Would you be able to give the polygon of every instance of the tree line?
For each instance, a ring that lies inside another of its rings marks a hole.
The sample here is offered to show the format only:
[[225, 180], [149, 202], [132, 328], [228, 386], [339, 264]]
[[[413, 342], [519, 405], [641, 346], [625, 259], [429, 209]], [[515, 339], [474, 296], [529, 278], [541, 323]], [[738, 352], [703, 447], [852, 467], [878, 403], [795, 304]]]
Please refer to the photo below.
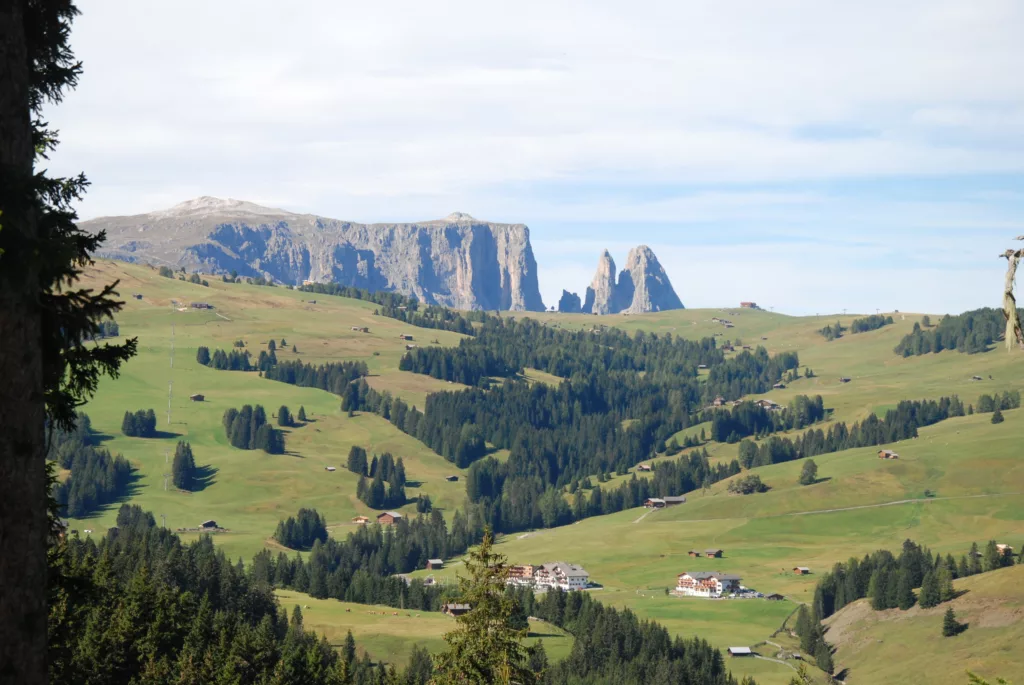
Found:
[[[981, 353], [989, 350], [994, 342], [1002, 339], [1005, 331], [1005, 319], [1002, 309], [982, 308], [954, 316], [948, 315], [944, 316], [935, 327], [925, 330], [920, 323], [915, 323], [912, 332], [903, 338], [894, 349], [895, 353], [904, 357], [917, 356], [949, 350], [956, 350], [961, 353], [972, 354]], [[1024, 310], [1018, 310], [1023, 316]]]
[[96, 325], [96, 331], [84, 336], [83, 340], [97, 340], [105, 338], [119, 337], [119, 325], [112, 319], [108, 319], [100, 322]]
[[936, 400], [904, 400], [898, 403], [896, 408], [888, 410], [882, 419], [873, 414], [849, 427], [846, 423], [833, 423], [826, 431], [812, 428], [796, 438], [784, 438], [773, 436], [758, 443], [751, 440], [742, 440], [739, 445], [739, 462], [745, 468], [749, 468], [868, 446], [881, 445], [917, 437], [918, 429], [952, 417], [966, 415], [964, 406], [957, 395]]
[[141, 437], [150, 438], [155, 437], [156, 433], [157, 418], [153, 409], [141, 410], [134, 412], [126, 411], [122, 423], [122, 433], [127, 436], [132, 437]]
[[876, 314], [861, 318], [854, 319], [850, 327], [850, 331], [854, 334], [876, 330], [884, 326], [894, 324], [893, 316]]
[[301, 609], [297, 605], [290, 615], [278, 604], [271, 586], [226, 558], [206, 535], [187, 545], [166, 529], [157, 527], [152, 515], [127, 504], [118, 513], [117, 526], [102, 539], [70, 537], [52, 555], [49, 586], [51, 593], [48, 650], [49, 681], [57, 685], [79, 684], [87, 674], [90, 682], [151, 684], [171, 682], [192, 683], [234, 682], [239, 683], [299, 682], [314, 685], [382, 685], [394, 683], [424, 684], [425, 679], [399, 680], [396, 670], [357, 658], [350, 633], [342, 649], [337, 651], [324, 638], [304, 629]]
[[230, 408], [226, 410], [222, 418], [222, 424], [229, 442], [234, 448], [251, 450], [260, 449], [270, 454], [283, 454], [285, 450], [285, 440], [283, 432], [274, 428], [268, 423], [264, 408], [258, 404], [254, 407], [247, 404], [240, 409]]
[[132, 478], [132, 468], [128, 460], [119, 454], [114, 457], [108, 450], [99, 447], [88, 416], [83, 413], [77, 413], [77, 426], [71, 431], [55, 427], [52, 433], [48, 457], [70, 472], [69, 478], [53, 485], [52, 495], [64, 516], [82, 518], [94, 512], [99, 508], [127, 495]]
[[358, 499], [371, 508], [378, 509], [398, 508], [406, 504], [406, 495], [405, 491], [406, 475], [403, 458], [399, 457], [397, 461], [390, 452], [386, 452], [379, 457], [374, 455], [372, 461], [367, 465], [365, 449], [354, 445], [350, 450], [347, 464], [348, 470], [359, 475], [356, 492]]
[[218, 349], [211, 354], [209, 348], [205, 346], [198, 346], [196, 359], [199, 364], [220, 370], [241, 371], [251, 371], [255, 369], [250, 362], [251, 354], [248, 350], [233, 349], [229, 351]]
[[302, 387], [313, 387], [340, 395], [344, 393], [347, 386], [353, 381], [368, 375], [368, 369], [365, 362], [350, 361], [342, 362], [332, 362], [316, 365], [305, 363], [299, 360], [275, 363], [262, 370], [264, 378]]
[[790, 402], [789, 406], [779, 411], [770, 411], [750, 401], [742, 402], [731, 409], [715, 409], [710, 412], [712, 425], [710, 432], [712, 440], [724, 443], [734, 443], [745, 437], [754, 436], [763, 436], [775, 432], [801, 429], [824, 419], [826, 415], [822, 397], [818, 395], [812, 399], [805, 395], [799, 395]]
[[316, 541], [325, 542], [327, 538], [326, 520], [316, 509], [308, 508], [300, 508], [297, 515], [293, 517], [289, 516], [286, 520], [280, 521], [273, 536], [276, 541], [286, 547], [297, 550], [309, 550]]

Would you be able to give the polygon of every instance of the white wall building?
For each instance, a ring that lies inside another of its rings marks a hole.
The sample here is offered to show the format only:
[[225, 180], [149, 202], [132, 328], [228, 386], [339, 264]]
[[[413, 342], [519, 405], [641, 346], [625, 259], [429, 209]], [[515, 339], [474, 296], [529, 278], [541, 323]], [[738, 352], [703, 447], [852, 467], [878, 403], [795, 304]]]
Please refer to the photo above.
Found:
[[586, 589], [590, 585], [589, 574], [582, 567], [564, 562], [555, 562], [536, 566], [531, 565], [513, 566], [506, 582], [511, 585], [532, 587], [538, 590], [558, 588], [564, 591], [579, 590]]
[[725, 574], [717, 572], [687, 572], [678, 576], [676, 591], [684, 595], [708, 598], [716, 598], [739, 591], [741, 578], [737, 575]]

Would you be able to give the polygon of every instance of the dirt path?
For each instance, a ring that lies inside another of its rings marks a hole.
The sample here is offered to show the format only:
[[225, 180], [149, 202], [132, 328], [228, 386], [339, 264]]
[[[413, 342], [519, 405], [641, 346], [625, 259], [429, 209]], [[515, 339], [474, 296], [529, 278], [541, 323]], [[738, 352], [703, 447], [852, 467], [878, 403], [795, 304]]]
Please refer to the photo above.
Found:
[[634, 523], [639, 523], [646, 517], [650, 514], [657, 510], [653, 508], [652, 508], [646, 510], [644, 514], [643, 514], [634, 521]]
[[882, 503], [818, 510], [799, 512], [793, 512], [786, 514], [774, 515], [777, 516], [798, 516], [876, 508], [921, 502], [930, 502], [944, 500], [952, 500], [985, 498], [1011, 496], [1024, 494], [1021, 492], [1006, 492], [1004, 493], [999, 493], [959, 496], [905, 499]]

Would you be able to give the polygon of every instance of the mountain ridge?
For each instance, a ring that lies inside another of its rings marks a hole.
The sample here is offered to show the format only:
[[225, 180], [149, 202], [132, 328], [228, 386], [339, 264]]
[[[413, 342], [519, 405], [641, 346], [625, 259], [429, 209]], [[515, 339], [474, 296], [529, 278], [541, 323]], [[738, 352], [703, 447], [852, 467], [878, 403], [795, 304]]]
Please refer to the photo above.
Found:
[[578, 295], [564, 290], [559, 303], [559, 311], [566, 313], [590, 313], [599, 315], [621, 313], [631, 314], [671, 310], [684, 308], [665, 271], [651, 248], [646, 245], [639, 245], [629, 251], [625, 268], [616, 276], [615, 261], [607, 249], [602, 251], [594, 277], [586, 289], [582, 306]]

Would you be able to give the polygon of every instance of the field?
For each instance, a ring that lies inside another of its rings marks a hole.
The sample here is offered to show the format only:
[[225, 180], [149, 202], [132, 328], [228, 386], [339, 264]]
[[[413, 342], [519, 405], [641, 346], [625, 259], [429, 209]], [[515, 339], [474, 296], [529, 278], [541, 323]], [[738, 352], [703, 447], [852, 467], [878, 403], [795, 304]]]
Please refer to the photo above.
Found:
[[[230, 556], [246, 559], [263, 547], [276, 548], [270, 537], [279, 519], [311, 505], [327, 516], [333, 536], [344, 536], [355, 514], [375, 515], [355, 498], [356, 477], [342, 468], [350, 445], [403, 457], [410, 482], [409, 497], [425, 491], [448, 515], [463, 502], [463, 484], [443, 481], [459, 469], [374, 415], [344, 416], [334, 394], [267, 381], [254, 373], [215, 371], [195, 363], [198, 345], [228, 349], [240, 338], [255, 355], [271, 338], [289, 343], [279, 359], [367, 361], [371, 383], [421, 406], [427, 394], [454, 385], [397, 370], [405, 346], [397, 334], [412, 332], [418, 344], [457, 345], [459, 334], [412, 328], [373, 314], [373, 303], [211, 280], [207, 288], [161, 277], [146, 267], [101, 263], [89, 277], [99, 283], [121, 278], [122, 297], [140, 291], [143, 300], [130, 299], [118, 321], [124, 334], [139, 337], [140, 352], [117, 381], [103, 380], [98, 395], [85, 409], [113, 452], [123, 452], [139, 470], [131, 500], [165, 518], [168, 528], [189, 527], [211, 517], [231, 531], [214, 537]], [[656, 619], [678, 634], [703, 637], [720, 647], [753, 645], [768, 638], [798, 604], [811, 598], [816, 577], [838, 561], [881, 548], [897, 549], [906, 537], [957, 557], [974, 541], [997, 539], [1020, 547], [1024, 540], [1024, 469], [1018, 456], [1024, 436], [1024, 410], [1011, 410], [999, 426], [980, 414], [952, 419], [921, 430], [919, 438], [892, 446], [902, 457], [896, 461], [878, 460], [873, 447], [817, 457], [819, 483], [798, 486], [799, 462], [757, 468], [770, 492], [744, 497], [727, 494], [725, 482], [689, 495], [687, 504], [660, 511], [630, 510], [561, 528], [504, 536], [497, 548], [515, 564], [562, 560], [583, 565], [600, 586], [592, 591], [600, 601], [634, 609], [641, 617]], [[896, 401], [959, 394], [965, 403], [976, 403], [978, 395], [1022, 388], [1024, 356], [998, 349], [974, 356], [953, 352], [903, 359], [891, 351], [920, 316], [895, 314], [894, 325], [828, 342], [816, 331], [840, 318], [846, 326], [855, 316], [790, 317], [770, 312], [728, 309], [606, 316], [528, 314], [564, 328], [588, 328], [600, 324], [697, 338], [715, 333], [775, 352], [795, 350], [814, 374], [766, 395], [783, 404], [797, 394], [822, 395], [834, 421], [854, 421], [896, 405]], [[436, 648], [448, 619], [433, 615], [414, 622], [376, 620], [367, 607], [281, 595], [284, 602], [310, 605], [305, 619], [335, 642], [350, 627], [373, 657], [402, 661], [415, 641]], [[219, 420], [225, 408], [258, 402], [274, 413], [280, 405], [303, 406], [312, 421], [289, 431], [287, 456], [237, 450], [228, 446]], [[665, 595], [678, 574], [692, 569], [739, 573], [750, 588], [787, 595], [786, 601], [680, 599]], [[163, 490], [166, 456], [179, 438], [191, 441], [197, 462], [213, 474], [204, 490], [191, 494]], [[871, 670], [872, 651], [841, 646], [836, 660], [849, 667], [851, 682], [910, 682], [896, 673]], [[125, 438], [119, 429], [124, 410], [156, 409], [164, 436], [158, 439]], [[784, 685], [793, 673], [788, 666], [757, 659], [729, 661], [737, 674], [753, 674], [762, 685]], [[99, 532], [114, 522], [117, 505], [73, 526]], [[691, 559], [686, 552], [711, 546], [726, 549], [722, 560]], [[929, 682], [963, 683], [963, 669], [938, 669]], [[178, 311], [171, 300], [212, 302], [213, 311]], [[734, 459], [737, 445], [708, 445], [714, 459]], [[535, 370], [525, 370], [528, 382], [557, 383], [558, 379]], [[171, 424], [165, 424], [168, 382], [173, 380]], [[567, 640], [557, 646], [544, 638], [550, 656], [568, 651]], [[710, 320], [716, 316], [731, 319], [737, 327], [727, 330]], [[870, 634], [901, 622], [864, 624]], [[457, 561], [435, 576], [450, 577], [460, 568]], [[794, 576], [793, 566], [810, 566], [810, 576]], [[205, 393], [207, 402], [189, 402], [193, 392]], [[350, 331], [353, 325], [370, 326], [370, 334]], [[174, 327], [174, 366], [170, 368], [172, 323]], [[698, 435], [701, 425], [684, 432]]]

